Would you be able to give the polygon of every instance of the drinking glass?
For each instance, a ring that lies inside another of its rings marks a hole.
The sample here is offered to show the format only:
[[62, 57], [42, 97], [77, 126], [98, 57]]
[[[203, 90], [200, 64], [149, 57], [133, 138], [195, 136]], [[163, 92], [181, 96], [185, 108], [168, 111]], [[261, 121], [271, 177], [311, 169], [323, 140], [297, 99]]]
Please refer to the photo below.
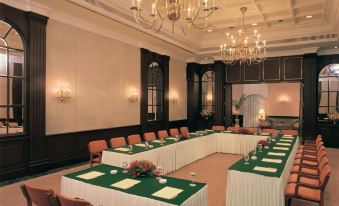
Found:
[[261, 144], [258, 145], [259, 152], [262, 152], [263, 145]]
[[248, 160], [249, 162], [249, 154], [246, 154], [244, 157], [245, 163], [244, 164], [248, 165], [249, 164]]
[[133, 147], [133, 145], [129, 145], [129, 153], [132, 153]]
[[127, 173], [127, 169], [128, 163], [124, 161], [122, 164], [123, 169], [123, 173]]
[[148, 149], [149, 147], [149, 145], [147, 141], [145, 143], [145, 149]]
[[252, 152], [253, 156], [257, 155], [256, 154], [256, 149], [253, 149]]
[[163, 138], [160, 138], [160, 145], [163, 145], [164, 141]]
[[190, 172], [190, 174], [192, 178], [192, 180], [190, 184], [190, 187], [195, 187], [196, 186], [195, 181], [196, 172]]
[[162, 179], [162, 167], [161, 166], [157, 166], [156, 169], [156, 174], [157, 178], [155, 179], [159, 179], [157, 180]]

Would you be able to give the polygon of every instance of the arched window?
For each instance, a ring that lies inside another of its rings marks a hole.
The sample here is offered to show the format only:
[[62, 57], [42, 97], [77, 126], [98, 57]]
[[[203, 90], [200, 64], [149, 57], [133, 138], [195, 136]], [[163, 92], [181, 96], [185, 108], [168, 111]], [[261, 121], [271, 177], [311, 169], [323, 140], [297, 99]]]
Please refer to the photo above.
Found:
[[157, 62], [153, 62], [149, 65], [148, 72], [148, 121], [151, 121], [162, 120], [163, 118], [163, 73], [161, 68]]
[[12, 26], [0, 20], [0, 136], [4, 136], [16, 134], [24, 132], [25, 101], [25, 81], [24, 58], [24, 44], [20, 35]]
[[215, 106], [214, 108], [215, 103], [214, 99], [215, 93], [215, 72], [213, 71], [207, 71], [202, 75], [201, 82], [201, 107], [200, 111], [202, 116], [204, 117], [208, 117], [212, 116], [215, 112]]
[[319, 115], [319, 119], [329, 118], [332, 114], [339, 113], [339, 64], [330, 64], [323, 68], [319, 75], [318, 94], [319, 111], [318, 109]]

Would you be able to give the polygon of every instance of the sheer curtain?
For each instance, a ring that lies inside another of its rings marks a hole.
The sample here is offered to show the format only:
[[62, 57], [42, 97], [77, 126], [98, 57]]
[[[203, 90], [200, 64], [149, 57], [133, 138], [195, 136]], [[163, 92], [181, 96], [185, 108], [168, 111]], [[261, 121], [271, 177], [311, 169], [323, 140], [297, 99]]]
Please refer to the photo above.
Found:
[[259, 125], [259, 110], [261, 109], [265, 109], [265, 99], [263, 96], [255, 94], [247, 96], [247, 97], [244, 103], [244, 107], [243, 112], [244, 112], [243, 117], [244, 118], [243, 122], [243, 126], [246, 127], [258, 127]]

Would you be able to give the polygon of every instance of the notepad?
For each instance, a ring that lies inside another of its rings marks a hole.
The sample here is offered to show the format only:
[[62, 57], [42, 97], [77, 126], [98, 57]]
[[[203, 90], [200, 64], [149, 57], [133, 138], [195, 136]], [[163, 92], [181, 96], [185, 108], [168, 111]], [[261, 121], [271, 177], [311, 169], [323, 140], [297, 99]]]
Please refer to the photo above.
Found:
[[278, 164], [282, 163], [282, 160], [280, 159], [274, 159], [264, 158], [260, 161], [265, 162], [274, 163], [278, 163]]
[[100, 172], [96, 171], [91, 171], [93, 172], [84, 173], [86, 174], [79, 175], [76, 177], [83, 179], [88, 180], [96, 178], [105, 174], [105, 173]]
[[286, 139], [281, 139], [278, 141], [287, 142], [292, 142], [294, 140]]
[[123, 180], [122, 180], [111, 185], [113, 187], [119, 188], [122, 189], [128, 189], [141, 182], [142, 181], [127, 178]]
[[273, 149], [278, 150], [285, 150], [285, 151], [289, 150], [289, 148], [283, 147], [273, 147]]
[[135, 146], [142, 147], [146, 147], [145, 144], [139, 143], [137, 144], [135, 144]]
[[162, 189], [152, 194], [152, 196], [155, 196], [160, 198], [169, 199], [174, 199], [179, 194], [184, 191], [184, 190], [172, 187], [169, 187], [167, 186]]
[[231, 133], [233, 131], [224, 131], [224, 133]]
[[125, 152], [129, 151], [129, 149], [127, 148], [116, 148], [113, 150]]
[[[151, 142], [158, 143], [162, 143], [160, 140], [154, 140]], [[164, 144], [165, 141], [163, 141]]]
[[215, 130], [207, 130], [207, 129], [204, 131], [209, 132], [213, 132]]
[[198, 133], [188, 133], [191, 135], [198, 135]]
[[286, 153], [279, 153], [273, 152], [269, 152], [266, 154], [273, 156], [286, 156]]
[[165, 139], [173, 140], [175, 140], [177, 139], [173, 137], [169, 137]]
[[257, 166], [252, 170], [259, 171], [268, 172], [272, 173], [276, 173], [277, 171], [277, 169], [276, 168], [266, 167], [261, 167]]
[[292, 137], [292, 135], [284, 135], [284, 137]]
[[281, 138], [286, 139], [294, 139], [294, 137], [292, 136], [284, 136]]
[[277, 145], [286, 146], [291, 146], [291, 144], [289, 143], [279, 143], [278, 141]]
[[266, 136], [271, 134], [268, 133], [260, 133], [260, 135], [265, 135]]

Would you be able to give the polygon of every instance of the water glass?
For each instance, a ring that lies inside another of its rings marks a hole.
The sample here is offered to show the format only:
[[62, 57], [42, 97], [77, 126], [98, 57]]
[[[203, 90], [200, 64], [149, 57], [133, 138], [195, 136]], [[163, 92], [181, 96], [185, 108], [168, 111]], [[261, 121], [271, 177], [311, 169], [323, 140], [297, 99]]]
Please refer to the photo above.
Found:
[[129, 145], [129, 153], [132, 153], [133, 149], [133, 145]]
[[156, 169], [156, 174], [157, 178], [155, 179], [159, 179], [157, 180], [162, 179], [162, 167], [161, 166], [157, 166]]
[[263, 145], [261, 144], [258, 145], [259, 152], [262, 152]]
[[123, 173], [127, 173], [127, 169], [128, 163], [124, 161], [122, 164], [123, 169]]
[[192, 178], [192, 180], [190, 184], [190, 187], [195, 187], [196, 186], [195, 181], [196, 172], [190, 172], [190, 174]]
[[256, 148], [252, 150], [252, 153], [254, 157], [256, 154]]
[[246, 154], [244, 157], [245, 163], [244, 164], [248, 165], [249, 164], [248, 160], [249, 162], [249, 154]]

